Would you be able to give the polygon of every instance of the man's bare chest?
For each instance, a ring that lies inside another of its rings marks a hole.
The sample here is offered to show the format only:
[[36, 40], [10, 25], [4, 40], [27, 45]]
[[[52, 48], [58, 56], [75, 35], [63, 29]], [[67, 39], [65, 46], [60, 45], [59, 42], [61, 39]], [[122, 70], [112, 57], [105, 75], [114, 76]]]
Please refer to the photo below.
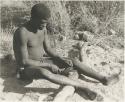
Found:
[[32, 34], [28, 37], [28, 41], [27, 46], [30, 47], [36, 47], [44, 45], [43, 44], [44, 38], [44, 34]]

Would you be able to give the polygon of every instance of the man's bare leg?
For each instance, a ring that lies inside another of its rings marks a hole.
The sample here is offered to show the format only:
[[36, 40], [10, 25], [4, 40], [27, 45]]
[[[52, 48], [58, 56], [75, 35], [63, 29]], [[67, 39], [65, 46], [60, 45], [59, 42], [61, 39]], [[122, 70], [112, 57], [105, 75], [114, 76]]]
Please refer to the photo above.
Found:
[[119, 74], [112, 75], [111, 77], [107, 77], [100, 74], [87, 66], [82, 63], [77, 59], [73, 59], [72, 61], [74, 66], [77, 70], [85, 75], [93, 78], [101, 82], [102, 84], [107, 85], [111, 83], [114, 83], [118, 81], [119, 79]]
[[90, 88], [81, 83], [77, 81], [67, 77], [63, 75], [57, 74], [55, 74], [48, 70], [44, 68], [38, 67], [36, 68], [32, 67], [27, 67], [29, 68], [25, 68], [25, 73], [27, 78], [28, 76], [29, 80], [31, 78], [33, 78], [34, 74], [34, 72], [37, 73], [38, 77], [36, 78], [45, 78], [51, 81], [52, 82], [63, 85], [67, 85], [74, 86], [75, 87], [83, 90], [89, 98], [89, 99], [93, 100], [96, 96], [97, 94], [89, 89]]
[[55, 83], [63, 85], [69, 85], [74, 86], [78, 88], [85, 89], [86, 91], [86, 89], [85, 85], [77, 81], [67, 77], [63, 75], [57, 74], [52, 73], [50, 70], [43, 68], [39, 67], [35, 67], [35, 69], [33, 65], [33, 67], [29, 66], [31, 67], [25, 68], [25, 74], [27, 78], [33, 78], [34, 76], [34, 72], [36, 75], [36, 72], [39, 78], [43, 78], [43, 77]]
[[43, 68], [40, 69], [42, 75], [49, 80], [55, 83], [65, 85], [69, 85], [74, 86], [80, 88], [85, 89], [85, 86], [81, 83], [71, 79], [65, 76], [57, 74], [55, 74], [48, 70]]
[[88, 97], [91, 99], [93, 99], [94, 96], [95, 98], [97, 94], [89, 89], [88, 87], [81, 83], [75, 80], [73, 80], [65, 76], [57, 74], [54, 74], [50, 71], [46, 69], [41, 68], [40, 70], [42, 75], [46, 78], [52, 82], [63, 85], [70, 85], [75, 87], [78, 88], [82, 89], [83, 91], [87, 93]]

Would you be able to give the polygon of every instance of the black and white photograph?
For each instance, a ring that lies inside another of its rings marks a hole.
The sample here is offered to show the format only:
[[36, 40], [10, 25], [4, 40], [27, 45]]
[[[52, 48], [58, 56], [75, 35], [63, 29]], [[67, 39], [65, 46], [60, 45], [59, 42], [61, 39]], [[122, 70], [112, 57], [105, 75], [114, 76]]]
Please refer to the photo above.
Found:
[[115, 1], [105, 0], [77, 0], [19, 0], [0, 0], [0, 102], [124, 102], [124, 79], [125, 81], [124, 72], [124, 6], [125, 2], [120, 0]]

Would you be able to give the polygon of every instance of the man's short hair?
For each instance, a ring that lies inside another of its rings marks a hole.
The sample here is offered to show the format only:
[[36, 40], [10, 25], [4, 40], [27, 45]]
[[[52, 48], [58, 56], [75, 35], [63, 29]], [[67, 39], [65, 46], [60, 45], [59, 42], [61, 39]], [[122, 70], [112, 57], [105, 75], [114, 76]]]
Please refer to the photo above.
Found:
[[43, 19], [48, 19], [51, 15], [50, 16], [50, 11], [48, 7], [45, 5], [41, 3], [39, 4], [37, 4], [32, 7], [31, 14], [31, 18], [33, 19], [35, 18], [40, 19], [38, 18]]

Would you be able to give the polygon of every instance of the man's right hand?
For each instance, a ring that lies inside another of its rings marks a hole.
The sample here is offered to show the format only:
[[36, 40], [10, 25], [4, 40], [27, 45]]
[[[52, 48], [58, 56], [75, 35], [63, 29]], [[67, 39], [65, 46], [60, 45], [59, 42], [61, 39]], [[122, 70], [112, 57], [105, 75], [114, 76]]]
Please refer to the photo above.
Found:
[[59, 67], [55, 65], [51, 65], [51, 71], [56, 74], [60, 72], [60, 71]]

